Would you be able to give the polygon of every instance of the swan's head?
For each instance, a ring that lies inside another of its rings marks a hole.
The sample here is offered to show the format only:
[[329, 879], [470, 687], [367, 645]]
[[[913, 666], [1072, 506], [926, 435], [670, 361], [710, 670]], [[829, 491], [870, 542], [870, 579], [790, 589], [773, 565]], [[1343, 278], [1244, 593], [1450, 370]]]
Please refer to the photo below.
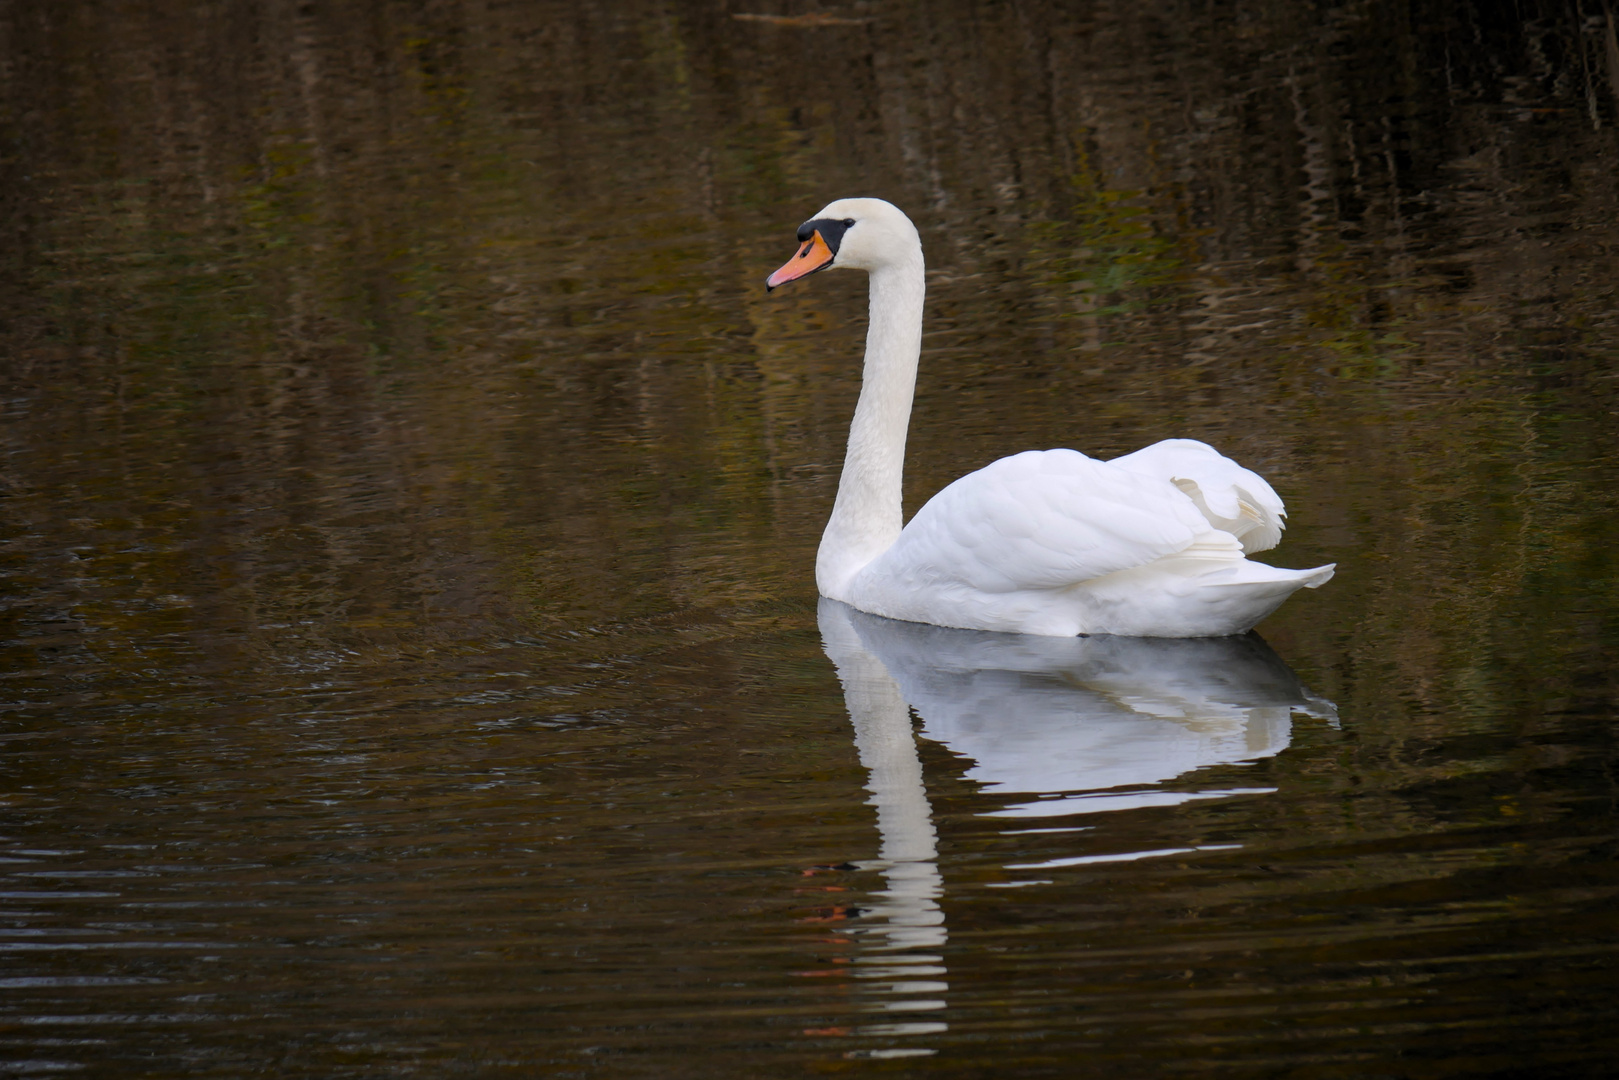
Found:
[[797, 233], [801, 248], [790, 260], [767, 279], [767, 290], [830, 267], [873, 271], [914, 258], [920, 253], [920, 238], [914, 225], [902, 211], [884, 200], [873, 198], [853, 198], [834, 201], [800, 226]]

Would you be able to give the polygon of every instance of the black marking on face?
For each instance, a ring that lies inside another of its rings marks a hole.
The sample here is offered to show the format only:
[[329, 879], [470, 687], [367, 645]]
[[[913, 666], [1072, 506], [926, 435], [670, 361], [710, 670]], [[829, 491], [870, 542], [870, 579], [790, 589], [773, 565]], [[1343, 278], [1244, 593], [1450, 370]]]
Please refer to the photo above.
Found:
[[842, 238], [849, 227], [854, 224], [853, 219], [813, 219], [802, 224], [797, 231], [797, 238], [800, 243], [808, 242], [817, 230], [834, 256], [838, 253]]

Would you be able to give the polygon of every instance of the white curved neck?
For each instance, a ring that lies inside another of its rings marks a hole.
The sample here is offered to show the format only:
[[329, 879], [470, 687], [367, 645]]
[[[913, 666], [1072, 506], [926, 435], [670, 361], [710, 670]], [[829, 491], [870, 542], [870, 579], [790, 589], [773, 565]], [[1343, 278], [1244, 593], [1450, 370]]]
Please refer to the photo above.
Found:
[[858, 571], [895, 543], [902, 529], [902, 480], [905, 444], [920, 351], [925, 282], [923, 257], [919, 244], [899, 260], [871, 272], [869, 324], [861, 392], [853, 420], [837, 498], [818, 551], [816, 575], [819, 592], [834, 599], [844, 599], [843, 591]]

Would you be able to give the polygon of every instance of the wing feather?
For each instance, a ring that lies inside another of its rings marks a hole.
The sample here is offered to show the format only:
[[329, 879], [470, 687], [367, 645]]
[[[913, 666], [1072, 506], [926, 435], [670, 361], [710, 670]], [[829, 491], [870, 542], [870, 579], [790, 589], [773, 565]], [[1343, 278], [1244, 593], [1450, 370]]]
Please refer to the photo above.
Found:
[[1184, 490], [1211, 525], [1237, 537], [1248, 555], [1275, 547], [1285, 527], [1286, 512], [1281, 499], [1262, 477], [1225, 457], [1206, 444], [1195, 440], [1175, 439], [1160, 442], [1108, 462], [1111, 466], [1141, 475], [1165, 480]]
[[1116, 467], [1071, 450], [1028, 451], [999, 460], [952, 483], [933, 497], [905, 528], [897, 542], [865, 570], [905, 588], [962, 585], [987, 593], [1060, 588], [1146, 563], [1188, 548], [1209, 526], [1192, 499], [1165, 479]]

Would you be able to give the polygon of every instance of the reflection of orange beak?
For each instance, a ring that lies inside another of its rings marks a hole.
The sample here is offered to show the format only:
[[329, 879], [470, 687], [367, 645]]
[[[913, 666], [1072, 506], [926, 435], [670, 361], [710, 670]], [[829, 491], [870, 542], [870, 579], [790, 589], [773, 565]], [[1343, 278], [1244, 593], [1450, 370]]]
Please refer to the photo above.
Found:
[[802, 277], [830, 265], [835, 256], [818, 230], [801, 247], [798, 253], [779, 269], [767, 278], [767, 289], [771, 290], [785, 283]]

